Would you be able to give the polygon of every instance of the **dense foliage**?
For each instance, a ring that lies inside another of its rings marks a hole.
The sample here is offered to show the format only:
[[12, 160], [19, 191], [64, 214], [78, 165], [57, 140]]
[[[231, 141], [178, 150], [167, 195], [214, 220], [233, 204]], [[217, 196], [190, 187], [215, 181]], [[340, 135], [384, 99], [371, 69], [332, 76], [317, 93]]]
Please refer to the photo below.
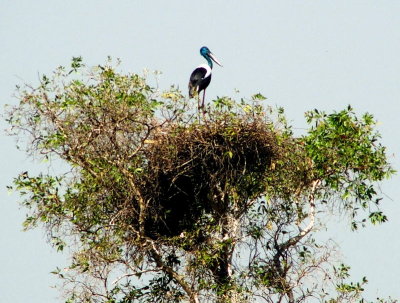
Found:
[[22, 204], [30, 211], [24, 224], [27, 229], [43, 224], [57, 250], [63, 250], [67, 244], [73, 252], [70, 267], [53, 272], [62, 279], [68, 302], [353, 302], [362, 301], [363, 282], [349, 282], [349, 268], [336, 260], [335, 247], [332, 243], [318, 243], [313, 235], [323, 224], [323, 219], [329, 212], [349, 214], [353, 229], [369, 220], [374, 224], [388, 220], [379, 209], [380, 198], [376, 183], [390, 176], [393, 172], [375, 129], [375, 121], [369, 113], [358, 118], [351, 107], [329, 114], [315, 110], [306, 113], [309, 130], [305, 135], [296, 137], [284, 117], [283, 110], [262, 106], [264, 97], [258, 94], [247, 100], [236, 101], [227, 97], [219, 98], [211, 102], [205, 115], [200, 116], [193, 103], [174, 88], [162, 93], [150, 86], [145, 78], [136, 74], [121, 75], [111, 63], [93, 68], [86, 68], [80, 58], [74, 58], [70, 70], [59, 67], [51, 77], [43, 76], [38, 87], [26, 85], [18, 89], [19, 104], [8, 111], [8, 118], [13, 134], [22, 139], [28, 137], [27, 150], [32, 156], [39, 156], [68, 163], [69, 171], [58, 175], [42, 174], [33, 177], [27, 171], [15, 178], [13, 187], [23, 196]]

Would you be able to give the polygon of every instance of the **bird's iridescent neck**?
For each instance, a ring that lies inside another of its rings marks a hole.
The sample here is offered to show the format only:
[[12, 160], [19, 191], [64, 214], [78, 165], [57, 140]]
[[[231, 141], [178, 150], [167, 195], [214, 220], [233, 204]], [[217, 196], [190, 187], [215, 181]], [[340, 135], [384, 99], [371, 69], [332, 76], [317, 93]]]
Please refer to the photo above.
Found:
[[211, 59], [208, 55], [204, 55], [204, 57], [207, 61], [209, 66], [210, 66], [211, 70], [213, 67], [213, 63]]

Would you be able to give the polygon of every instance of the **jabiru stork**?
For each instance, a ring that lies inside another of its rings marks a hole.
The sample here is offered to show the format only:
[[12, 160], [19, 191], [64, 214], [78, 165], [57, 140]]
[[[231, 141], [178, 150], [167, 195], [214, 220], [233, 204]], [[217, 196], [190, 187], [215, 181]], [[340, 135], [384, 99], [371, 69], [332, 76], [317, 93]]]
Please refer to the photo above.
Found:
[[[213, 60], [217, 64], [222, 67], [222, 65], [213, 54], [208, 47], [204, 46], [200, 50], [200, 54], [206, 59], [208, 64], [202, 64], [197, 67], [192, 73], [190, 77], [189, 86], [189, 97], [191, 98], [198, 97], [198, 110], [203, 109], [203, 114], [205, 113], [204, 109], [205, 93], [206, 89], [210, 83], [211, 79], [211, 73], [213, 66]], [[200, 92], [203, 91], [203, 98], [200, 106]]]

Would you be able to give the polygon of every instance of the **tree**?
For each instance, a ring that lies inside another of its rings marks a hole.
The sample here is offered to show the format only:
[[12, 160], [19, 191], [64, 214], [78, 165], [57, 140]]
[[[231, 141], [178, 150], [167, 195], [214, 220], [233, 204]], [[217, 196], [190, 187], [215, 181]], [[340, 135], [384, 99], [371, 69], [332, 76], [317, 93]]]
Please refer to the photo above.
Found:
[[43, 76], [38, 87], [26, 85], [18, 89], [19, 104], [7, 112], [13, 135], [27, 139], [28, 154], [67, 163], [69, 170], [59, 175], [41, 174], [32, 177], [27, 171], [15, 178], [13, 187], [23, 196], [21, 203], [29, 210], [24, 225], [27, 229], [43, 225], [57, 251], [68, 245], [72, 249], [71, 263], [68, 268], [53, 271], [61, 278], [68, 302], [298, 302], [363, 302], [362, 293], [366, 279], [360, 282], [349, 282], [349, 267], [336, 260], [335, 244], [316, 242], [315, 235], [329, 212], [349, 214], [354, 230], [370, 221], [374, 224], [387, 221], [387, 217], [379, 209], [380, 199], [376, 183], [391, 176], [394, 172], [380, 143], [373, 116], [367, 113], [358, 118], [351, 107], [329, 114], [316, 110], [305, 113], [309, 128], [305, 135], [296, 136], [285, 119], [283, 109], [261, 106], [264, 98], [260, 93], [239, 102], [225, 96], [212, 101], [204, 117], [200, 117], [189, 100], [175, 86], [162, 93], [149, 85], [145, 77], [134, 74], [122, 75], [111, 62], [91, 68], [86, 67], [80, 58], [73, 58], [70, 70], [60, 66], [51, 77]]

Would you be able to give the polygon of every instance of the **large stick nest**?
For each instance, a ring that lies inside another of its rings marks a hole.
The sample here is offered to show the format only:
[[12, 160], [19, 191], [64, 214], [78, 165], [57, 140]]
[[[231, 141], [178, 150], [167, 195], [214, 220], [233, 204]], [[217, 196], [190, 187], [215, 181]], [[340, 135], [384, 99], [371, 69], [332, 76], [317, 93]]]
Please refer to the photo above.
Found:
[[185, 231], [191, 231], [204, 217], [213, 218], [215, 223], [229, 209], [239, 212], [245, 211], [251, 199], [260, 195], [265, 189], [263, 180], [274, 158], [278, 157], [279, 149], [275, 134], [267, 128], [266, 123], [240, 121], [237, 123], [228, 125], [213, 123], [202, 125], [193, 125], [187, 128], [175, 126], [157, 133], [146, 151], [147, 165], [145, 180], [142, 184], [142, 192], [147, 202], [147, 211], [145, 223], [145, 230], [148, 236], [155, 238], [162, 236], [175, 236]]

